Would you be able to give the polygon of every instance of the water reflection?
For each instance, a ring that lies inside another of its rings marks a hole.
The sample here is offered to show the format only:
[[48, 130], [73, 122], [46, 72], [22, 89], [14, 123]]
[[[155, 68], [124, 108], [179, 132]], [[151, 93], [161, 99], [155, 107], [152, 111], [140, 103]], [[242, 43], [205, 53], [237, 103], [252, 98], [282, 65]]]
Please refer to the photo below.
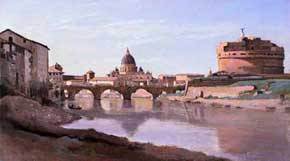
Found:
[[123, 105], [123, 99], [106, 98], [105, 99], [104, 97], [101, 101], [101, 106], [103, 110], [107, 113], [116, 113], [121, 112]]
[[145, 112], [152, 111], [153, 109], [153, 101], [150, 97], [149, 99], [147, 98], [134, 98], [131, 100], [132, 104], [133, 108], [134, 106], [135, 112]]
[[65, 126], [68, 128], [79, 128], [83, 129], [92, 128], [110, 134], [128, 137], [131, 141], [150, 142], [159, 145], [173, 145], [197, 151], [202, 151], [212, 155], [222, 156], [232, 158], [233, 160], [244, 161], [248, 160], [255, 161], [265, 160], [270, 161], [287, 161], [290, 156], [290, 148], [289, 144], [290, 132], [290, 114], [279, 112], [272, 113], [254, 110], [221, 108], [207, 108], [201, 105], [195, 104], [190, 104], [172, 103], [164, 104], [159, 108], [154, 107], [153, 101], [149, 99], [140, 99], [135, 99], [131, 102], [120, 100], [102, 100], [100, 106], [95, 106], [96, 109], [104, 109], [96, 113], [96, 118], [89, 120], [84, 119]]
[[94, 96], [92, 92], [88, 90], [81, 90], [80, 92], [75, 95], [75, 105], [81, 107], [83, 111], [84, 110], [89, 110], [93, 108], [94, 106]]

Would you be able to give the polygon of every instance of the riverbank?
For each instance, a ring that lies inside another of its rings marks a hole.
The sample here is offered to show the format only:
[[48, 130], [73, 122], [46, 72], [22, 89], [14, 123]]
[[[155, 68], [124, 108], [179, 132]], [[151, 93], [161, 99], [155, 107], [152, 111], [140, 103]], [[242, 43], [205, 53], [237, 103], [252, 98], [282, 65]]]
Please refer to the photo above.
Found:
[[275, 110], [273, 109], [280, 110], [290, 110], [290, 100], [285, 100], [282, 104], [280, 99], [241, 99], [235, 98], [237, 99], [231, 98], [233, 99], [220, 98], [222, 99], [214, 98], [208, 98], [210, 99], [202, 98], [194, 98], [186, 96], [169, 96], [165, 98], [170, 101], [186, 102], [191, 103], [201, 103], [207, 106], [218, 107], [226, 107], [243, 108], [247, 109], [266, 110]]
[[74, 160], [115, 161], [113, 160], [140, 161], [178, 161], [182, 160], [203, 161], [227, 161], [227, 159], [217, 158], [212, 156], [208, 156], [200, 152], [194, 152], [174, 147], [164, 146], [160, 147], [149, 144], [143, 144], [135, 142], [131, 142], [126, 138], [118, 137], [98, 132], [94, 130], [75, 130], [62, 128], [60, 125], [80, 119], [79, 115], [69, 113], [56, 107], [42, 106], [37, 102], [17, 96], [6, 96], [0, 100], [0, 120], [0, 160], [7, 161], [22, 161], [30, 160], [45, 161], [58, 160], [63, 161]]

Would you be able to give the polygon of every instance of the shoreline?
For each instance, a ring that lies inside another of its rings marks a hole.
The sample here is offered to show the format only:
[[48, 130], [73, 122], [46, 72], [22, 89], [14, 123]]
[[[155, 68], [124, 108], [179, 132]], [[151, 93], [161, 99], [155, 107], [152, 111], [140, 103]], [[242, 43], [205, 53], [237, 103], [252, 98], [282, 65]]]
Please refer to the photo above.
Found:
[[[229, 159], [220, 158], [212, 156], [208, 156], [204, 153], [191, 151], [180, 148], [168, 146], [157, 146], [147, 143], [130, 142], [127, 138], [104, 134], [91, 129], [85, 130], [66, 129], [59, 126], [81, 118], [78, 115], [69, 113], [59, 108], [54, 107], [42, 106], [37, 102], [18, 96], [6, 96], [0, 100], [1, 121], [0, 126], [1, 143], [0, 148], [0, 160], [6, 161], [39, 160], [62, 160], [64, 161], [73, 159], [78, 160], [111, 160], [119, 160], [162, 161], [176, 161], [183, 160], [192, 161], [196, 160], [203, 161], [229, 161]], [[32, 147], [28, 150], [22, 146], [31, 146]], [[8, 149], [12, 149], [12, 151], [6, 150]], [[15, 151], [13, 156], [12, 152]]]
[[191, 97], [185, 96], [168, 96], [164, 99], [166, 99], [170, 101], [177, 101], [183, 103], [200, 103], [206, 105], [204, 106], [219, 107], [229, 107], [240, 108], [249, 109], [260, 110], [264, 110], [268, 111], [269, 110], [290, 111], [290, 100], [285, 100], [282, 105], [280, 99], [243, 99], [233, 98], [229, 99], [221, 98], [212, 98], [208, 99], [202, 98], [198, 98], [196, 99]]

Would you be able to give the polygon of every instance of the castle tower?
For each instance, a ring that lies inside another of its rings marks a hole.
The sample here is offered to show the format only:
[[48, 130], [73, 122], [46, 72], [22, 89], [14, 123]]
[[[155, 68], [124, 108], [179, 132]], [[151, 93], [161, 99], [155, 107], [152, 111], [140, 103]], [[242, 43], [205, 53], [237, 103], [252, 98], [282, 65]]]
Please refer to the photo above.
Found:
[[131, 54], [128, 48], [127, 47], [126, 52], [122, 59], [121, 64], [120, 70], [120, 74], [133, 74], [137, 72], [137, 68], [136, 63], [134, 58]]
[[262, 40], [261, 38], [255, 37], [245, 36], [244, 29], [241, 29], [241, 37], [238, 41], [230, 42], [221, 42], [217, 48], [217, 53], [218, 65], [219, 71], [223, 71], [234, 74], [284, 74], [284, 48], [277, 45], [277, 44], [273, 43], [269, 40]]

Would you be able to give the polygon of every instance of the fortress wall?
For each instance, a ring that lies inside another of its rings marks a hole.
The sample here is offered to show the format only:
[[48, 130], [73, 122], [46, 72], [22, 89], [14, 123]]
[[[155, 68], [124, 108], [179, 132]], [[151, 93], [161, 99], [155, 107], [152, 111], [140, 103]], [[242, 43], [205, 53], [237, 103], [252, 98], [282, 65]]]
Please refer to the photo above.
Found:
[[256, 74], [282, 74], [284, 73], [283, 60], [281, 59], [277, 59], [271, 58], [273, 59], [261, 58], [227, 58], [225, 59], [223, 58], [218, 60], [218, 64], [220, 72], [221, 71], [226, 71], [230, 73], [235, 72], [233, 73], [245, 74], [249, 73]]
[[221, 97], [219, 98], [226, 97], [238, 97], [240, 93], [247, 91], [250, 91], [254, 90], [254, 86], [238, 86], [234, 87], [228, 86], [217, 86], [215, 87], [189, 87], [187, 94], [187, 96], [195, 98], [200, 96], [201, 92], [203, 92], [204, 97], [212, 96], [217, 97]]

